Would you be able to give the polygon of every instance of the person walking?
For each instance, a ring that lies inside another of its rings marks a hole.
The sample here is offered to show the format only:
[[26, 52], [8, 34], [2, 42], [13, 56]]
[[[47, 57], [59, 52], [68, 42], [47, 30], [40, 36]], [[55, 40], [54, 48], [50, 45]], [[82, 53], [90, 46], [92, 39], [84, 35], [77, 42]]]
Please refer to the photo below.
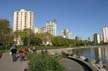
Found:
[[25, 56], [26, 52], [24, 47], [23, 49], [22, 46], [18, 51], [19, 56], [20, 60], [20, 61], [24, 61], [25, 60]]
[[17, 55], [17, 51], [16, 46], [17, 45], [13, 44], [10, 50], [11, 51], [12, 59], [13, 62], [17, 60], [16, 53]]

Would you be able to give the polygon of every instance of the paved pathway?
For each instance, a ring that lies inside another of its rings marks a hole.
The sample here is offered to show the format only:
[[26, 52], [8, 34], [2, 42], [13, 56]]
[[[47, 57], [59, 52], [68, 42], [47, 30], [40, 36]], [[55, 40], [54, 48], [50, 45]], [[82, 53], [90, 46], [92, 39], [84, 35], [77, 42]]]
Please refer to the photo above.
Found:
[[6, 52], [6, 54], [5, 52], [0, 60], [0, 71], [24, 71], [24, 67], [25, 68], [27, 64], [26, 61], [20, 61], [12, 62], [11, 55], [8, 53], [10, 52]]
[[64, 58], [59, 62], [65, 67], [66, 71], [90, 71], [88, 70], [87, 70], [81, 65], [75, 61], [65, 58]]

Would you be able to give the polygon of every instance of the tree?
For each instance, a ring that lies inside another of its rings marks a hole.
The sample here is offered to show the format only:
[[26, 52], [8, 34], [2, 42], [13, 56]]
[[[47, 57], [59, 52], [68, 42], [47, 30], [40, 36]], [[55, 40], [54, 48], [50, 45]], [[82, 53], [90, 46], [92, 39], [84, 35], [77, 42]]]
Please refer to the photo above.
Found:
[[25, 30], [20, 30], [15, 32], [15, 34], [16, 38], [20, 38], [22, 43], [24, 43], [22, 44], [28, 46], [31, 45], [41, 45], [42, 43], [42, 42], [41, 38], [34, 34], [32, 30], [30, 29], [23, 29]]
[[0, 45], [6, 45], [6, 46], [10, 44], [11, 43], [13, 43], [13, 33], [11, 27], [10, 29], [9, 21], [5, 19], [0, 19]]
[[68, 39], [60, 37], [54, 37], [52, 40], [52, 44], [55, 46], [69, 46], [69, 45], [74, 43], [72, 39]]
[[30, 45], [41, 45], [42, 43], [42, 41], [39, 37], [33, 36], [31, 37], [30, 38]]
[[37, 37], [41, 39], [43, 44], [46, 44], [47, 42], [51, 42], [51, 41], [53, 37], [51, 34], [47, 33], [37, 33], [36, 36]]
[[34, 37], [31, 35], [34, 35], [33, 31], [30, 29], [24, 29], [21, 35], [21, 40], [22, 38], [23, 43], [29, 46], [30, 44], [30, 40], [31, 36]]
[[30, 29], [26, 29], [22, 30], [18, 30], [14, 32], [16, 41], [20, 41], [21, 42], [25, 45], [28, 45], [29, 47], [30, 43], [30, 38], [33, 34], [32, 30]]

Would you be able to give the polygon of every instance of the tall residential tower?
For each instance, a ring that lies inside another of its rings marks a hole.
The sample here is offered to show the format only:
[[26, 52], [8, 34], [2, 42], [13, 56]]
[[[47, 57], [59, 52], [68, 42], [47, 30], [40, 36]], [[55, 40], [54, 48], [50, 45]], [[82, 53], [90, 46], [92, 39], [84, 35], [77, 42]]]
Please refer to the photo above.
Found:
[[63, 38], [72, 39], [72, 35], [70, 31], [68, 30], [70, 29], [64, 29], [62, 32], [62, 36]]
[[51, 35], [56, 36], [56, 27], [57, 23], [56, 20], [51, 20], [53, 21], [47, 21], [46, 24], [46, 31], [51, 34]]
[[93, 37], [94, 43], [95, 44], [100, 44], [101, 40], [100, 39], [100, 35], [96, 33], [95, 33]]
[[15, 11], [14, 14], [13, 23], [14, 21], [13, 26], [13, 30], [14, 32], [18, 30], [30, 29], [33, 30], [34, 20], [34, 13], [32, 11], [28, 11], [24, 9], [19, 10], [21, 11]]
[[103, 40], [104, 43], [108, 43], [108, 27], [104, 27], [102, 30]]
[[[34, 28], [33, 29], [34, 21], [34, 15], [32, 11], [29, 11], [22, 9], [20, 11], [16, 11], [14, 12], [13, 21], [13, 29], [14, 33], [16, 31], [23, 31], [25, 29], [31, 29], [33, 32]], [[20, 37], [20, 35], [19, 35], [15, 37], [14, 40], [15, 41], [17, 45], [23, 45], [22, 41]]]

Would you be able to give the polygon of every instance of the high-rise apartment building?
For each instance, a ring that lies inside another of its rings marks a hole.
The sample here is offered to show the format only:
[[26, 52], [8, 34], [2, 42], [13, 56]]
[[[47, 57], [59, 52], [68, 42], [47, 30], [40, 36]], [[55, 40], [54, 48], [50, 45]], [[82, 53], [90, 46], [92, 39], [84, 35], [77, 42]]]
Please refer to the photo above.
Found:
[[28, 11], [24, 9], [19, 10], [21, 11], [16, 11], [14, 12], [13, 23], [13, 30], [14, 32], [18, 30], [30, 29], [33, 30], [34, 20], [34, 13], [32, 11]]
[[75, 40], [81, 40], [83, 39], [79, 36], [75, 36]]
[[54, 36], [56, 36], [56, 27], [57, 23], [56, 20], [51, 20], [53, 21], [47, 21], [46, 24], [46, 28], [47, 32]]
[[96, 33], [95, 33], [93, 37], [94, 43], [96, 44], [100, 44], [101, 40], [100, 39], [100, 35]]
[[[34, 28], [33, 29], [34, 22], [34, 13], [32, 11], [28, 11], [24, 9], [19, 10], [21, 11], [16, 11], [14, 12], [13, 21], [13, 30], [14, 32], [18, 30], [19, 31], [20, 30], [21, 31], [25, 29], [31, 29], [33, 32]], [[14, 40], [15, 41], [17, 45], [23, 45], [22, 41], [19, 35], [15, 37]]]
[[108, 43], [108, 27], [104, 27], [102, 30], [103, 41], [104, 43]]
[[71, 31], [70, 33], [69, 29], [64, 29], [62, 32], [62, 37], [64, 38], [71, 39], [72, 38]]

